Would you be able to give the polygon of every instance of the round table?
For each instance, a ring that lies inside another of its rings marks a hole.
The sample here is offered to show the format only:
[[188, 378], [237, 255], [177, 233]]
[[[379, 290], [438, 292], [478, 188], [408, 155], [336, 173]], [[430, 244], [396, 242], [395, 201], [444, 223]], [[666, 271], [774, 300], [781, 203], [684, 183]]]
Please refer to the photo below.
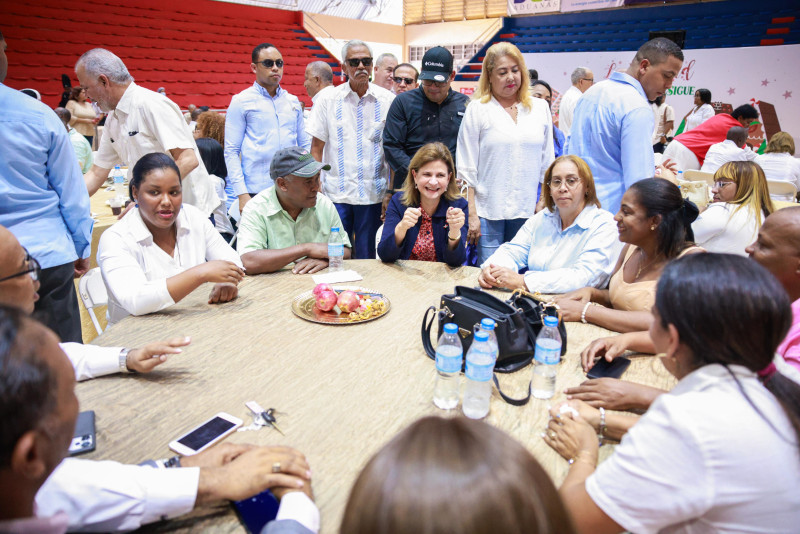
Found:
[[[272, 429], [234, 433], [227, 440], [262, 445], [288, 445], [305, 453], [312, 468], [314, 497], [322, 513], [322, 533], [336, 533], [352, 483], [368, 459], [401, 429], [425, 415], [459, 415], [460, 408], [447, 413], [433, 406], [434, 363], [425, 355], [420, 338], [420, 326], [425, 310], [458, 285], [476, 286], [479, 269], [471, 267], [451, 268], [442, 263], [407, 261], [385, 264], [377, 260], [347, 260], [344, 269], [355, 269], [364, 279], [350, 284], [383, 292], [391, 300], [391, 312], [376, 320], [361, 324], [334, 326], [312, 323], [296, 317], [291, 310], [292, 298], [315, 287], [310, 275], [293, 275], [290, 270], [244, 278], [235, 301], [220, 305], [207, 305], [208, 283], [171, 308], [148, 316], [124, 318], [94, 341], [98, 345], [136, 347], [148, 341], [179, 335], [191, 335], [193, 344], [149, 375], [113, 375], [81, 383], [76, 387], [82, 410], [96, 410], [97, 451], [85, 457], [133, 463], [172, 455], [167, 443], [222, 410], [243, 419], [246, 425], [253, 421], [243, 403], [251, 400], [283, 412], [277, 417], [285, 436]], [[533, 400], [525, 407], [508, 406], [494, 390], [488, 420], [526, 445], [558, 485], [567, 473], [567, 464], [540, 439], [547, 422], [547, 406], [563, 397], [563, 393], [550, 400]], [[609, 332], [595, 326], [569, 323], [567, 353], [558, 369], [556, 392], [584, 381], [579, 355], [588, 342]], [[182, 518], [145, 527], [151, 531], [197, 529], [231, 532], [243, 531], [230, 505], [202, 508]], [[670, 388], [675, 382], [655, 358], [635, 358], [624, 377], [656, 387]], [[515, 373], [499, 376], [503, 389], [516, 396], [523, 395], [532, 374], [529, 366]], [[601, 448], [601, 459], [607, 456], [613, 447]], [[504, 300], [509, 294], [495, 291]]]

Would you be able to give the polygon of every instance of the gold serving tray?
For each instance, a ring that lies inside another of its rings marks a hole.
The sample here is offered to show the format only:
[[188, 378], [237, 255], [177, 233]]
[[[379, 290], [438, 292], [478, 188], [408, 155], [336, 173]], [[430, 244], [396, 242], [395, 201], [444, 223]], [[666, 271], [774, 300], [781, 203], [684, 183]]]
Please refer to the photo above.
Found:
[[353, 324], [368, 322], [384, 316], [391, 310], [391, 304], [388, 297], [377, 291], [371, 289], [355, 286], [333, 287], [337, 293], [347, 290], [353, 291], [357, 293], [368, 293], [374, 295], [370, 297], [374, 300], [378, 300], [382, 301], [384, 305], [383, 310], [373, 312], [368, 316], [351, 317], [349, 313], [342, 312], [339, 316], [333, 311], [326, 312], [318, 309], [315, 305], [315, 298], [311, 290], [302, 293], [293, 299], [291, 308], [294, 314], [303, 319], [315, 323], [336, 325]]

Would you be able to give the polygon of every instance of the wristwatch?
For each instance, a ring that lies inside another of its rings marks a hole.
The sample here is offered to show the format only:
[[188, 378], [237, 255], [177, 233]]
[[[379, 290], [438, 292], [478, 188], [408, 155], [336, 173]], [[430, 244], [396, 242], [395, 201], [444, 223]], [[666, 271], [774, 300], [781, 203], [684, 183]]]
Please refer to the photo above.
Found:
[[135, 372], [128, 368], [127, 363], [127, 356], [131, 349], [123, 348], [119, 354], [119, 368], [121, 373], [130, 373]]

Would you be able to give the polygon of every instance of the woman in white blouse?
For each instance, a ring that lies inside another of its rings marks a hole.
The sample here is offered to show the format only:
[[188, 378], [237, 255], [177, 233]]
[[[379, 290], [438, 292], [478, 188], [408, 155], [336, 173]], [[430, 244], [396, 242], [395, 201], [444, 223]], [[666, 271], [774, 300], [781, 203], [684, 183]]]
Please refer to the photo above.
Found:
[[[767, 180], [788, 182], [793, 183], [800, 191], [800, 159], [795, 158], [795, 142], [789, 133], [781, 131], [774, 134], [769, 140], [764, 154], [756, 156], [755, 161], [763, 170]], [[775, 198], [775, 200], [785, 200], [792, 201], [792, 198]]]
[[[567, 155], [557, 158], [546, 172], [542, 192], [545, 208], [530, 218], [511, 241], [503, 244], [483, 264], [478, 280], [483, 288], [496, 287], [546, 293], [564, 293], [588, 286], [605, 287], [622, 248], [614, 216], [609, 212], [600, 208], [591, 172], [587, 164], [578, 156]], [[519, 274], [522, 269], [528, 269], [524, 274]]]
[[775, 210], [770, 198], [764, 173], [757, 164], [747, 161], [732, 161], [722, 165], [714, 175], [715, 183], [712, 189], [713, 201], [698, 217], [692, 224], [696, 244], [709, 252], [736, 254], [746, 256], [745, 248], [755, 241], [760, 227], [766, 217]]
[[554, 159], [552, 120], [547, 101], [530, 97], [528, 71], [521, 53], [513, 44], [502, 42], [493, 45], [486, 52], [478, 87], [473, 100], [468, 106], [458, 134], [457, 169], [459, 178], [469, 186], [469, 221], [468, 242], [478, 245], [478, 263], [482, 264], [501, 244], [511, 240], [523, 225], [535, 212], [539, 187], [547, 169]]
[[[800, 519], [800, 456], [798, 448], [800, 429], [800, 387], [778, 371], [773, 361], [775, 351], [793, 323], [789, 297], [776, 278], [753, 260], [726, 254], [695, 254], [673, 261], [664, 269], [658, 284], [649, 335], [666, 368], [679, 380], [671, 392], [660, 395], [629, 431], [632, 417], [601, 411], [579, 401], [568, 401], [569, 412], [556, 405], [542, 438], [571, 464], [559, 491], [580, 533], [601, 534], [623, 532], [651, 533], [744, 532], [773, 533], [797, 532]], [[598, 438], [620, 439], [622, 443], [598, 466]]]
[[208, 218], [191, 205], [182, 205], [182, 193], [178, 167], [170, 157], [162, 153], [150, 153], [141, 158], [133, 168], [130, 189], [131, 198], [137, 204], [124, 218], [103, 233], [99, 242], [98, 261], [109, 296], [108, 314], [111, 325], [129, 314], [141, 315], [161, 310], [179, 301], [205, 282], [215, 283], [209, 298], [209, 304], [230, 301], [238, 296], [237, 284], [245, 274], [238, 254], [229, 246], [215, 229]]
[[690, 112], [686, 115], [684, 119], [686, 123], [683, 131], [686, 132], [698, 126], [715, 115], [714, 109], [711, 105], [711, 92], [707, 89], [696, 89], [694, 96], [694, 106]]

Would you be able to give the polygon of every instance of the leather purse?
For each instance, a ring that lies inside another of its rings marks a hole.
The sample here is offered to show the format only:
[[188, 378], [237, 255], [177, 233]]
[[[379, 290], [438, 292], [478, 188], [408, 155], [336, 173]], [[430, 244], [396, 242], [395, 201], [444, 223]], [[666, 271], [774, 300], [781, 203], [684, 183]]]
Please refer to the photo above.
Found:
[[[508, 300], [504, 301], [478, 288], [456, 286], [453, 294], [442, 295], [438, 309], [434, 306], [429, 307], [423, 318], [421, 330], [422, 343], [428, 357], [435, 360], [435, 352], [430, 335], [434, 318], [438, 317], [438, 331], [437, 340], [441, 335], [445, 324], [450, 322], [457, 324], [465, 355], [471, 345], [475, 328], [484, 317], [495, 320], [499, 352], [494, 371], [501, 373], [508, 373], [516, 371], [528, 365], [534, 357], [535, 340], [543, 325], [543, 316], [548, 315], [559, 317], [559, 331], [562, 338], [562, 356], [566, 353], [567, 335], [559, 313], [555, 306], [546, 304], [531, 294], [517, 289]], [[528, 402], [530, 395], [530, 387], [525, 399], [515, 399], [508, 397], [501, 391], [496, 376], [494, 380], [502, 398], [511, 404], [523, 405]]]

